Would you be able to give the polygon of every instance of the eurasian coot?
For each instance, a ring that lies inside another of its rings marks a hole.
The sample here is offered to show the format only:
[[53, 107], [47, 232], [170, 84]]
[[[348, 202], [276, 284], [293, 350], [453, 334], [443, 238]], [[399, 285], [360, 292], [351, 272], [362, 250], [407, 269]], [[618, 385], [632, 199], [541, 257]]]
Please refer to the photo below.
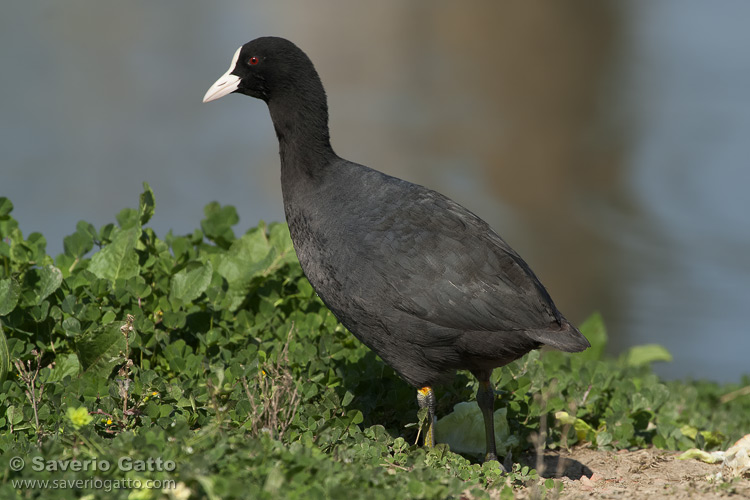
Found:
[[492, 371], [543, 345], [574, 353], [591, 346], [584, 336], [560, 314], [542, 284], [521, 257], [478, 216], [437, 192], [338, 157], [330, 146], [326, 95], [319, 76], [308, 56], [288, 39], [263, 36], [237, 49], [228, 71], [211, 86], [202, 101], [209, 102], [236, 91], [266, 101], [280, 145], [282, 192], [287, 223], [302, 269], [321, 299], [348, 329], [418, 391], [419, 406], [430, 410], [425, 445], [434, 446], [435, 397], [431, 386], [460, 369], [470, 370], [480, 382], [476, 400], [484, 416], [487, 446], [486, 460], [497, 459], [492, 418], [495, 395], [489, 379]]

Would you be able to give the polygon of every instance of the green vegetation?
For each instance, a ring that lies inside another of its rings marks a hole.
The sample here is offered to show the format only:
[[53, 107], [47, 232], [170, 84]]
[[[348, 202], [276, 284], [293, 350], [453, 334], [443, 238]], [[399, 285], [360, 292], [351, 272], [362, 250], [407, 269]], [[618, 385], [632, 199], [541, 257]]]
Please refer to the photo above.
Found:
[[[209, 204], [199, 230], [190, 235], [157, 237], [147, 224], [154, 211], [154, 195], [146, 184], [138, 208], [120, 211], [116, 223], [97, 229], [82, 221], [64, 241], [64, 253], [52, 259], [41, 234], [24, 236], [11, 215], [12, 202], [0, 197], [0, 498], [114, 498], [320, 498], [488, 498], [491, 490], [500, 490], [500, 498], [512, 498], [514, 488], [532, 484], [538, 494], [549, 496], [561, 486], [521, 464], [505, 475], [494, 463], [480, 464], [477, 456], [460, 456], [441, 444], [429, 452], [414, 445], [418, 431], [415, 392], [346, 331], [322, 304], [301, 272], [285, 224], [262, 224], [237, 238], [231, 227], [239, 220], [233, 207]], [[499, 408], [506, 407], [514, 458], [536, 448], [552, 449], [584, 443], [603, 449], [658, 447], [677, 450], [724, 448], [750, 427], [750, 397], [742, 396], [722, 402], [720, 397], [738, 388], [705, 383], [662, 383], [651, 371], [650, 362], [669, 358], [660, 346], [642, 346], [614, 360], [605, 359], [606, 331], [596, 314], [582, 328], [595, 347], [579, 355], [537, 351], [494, 373]], [[450, 385], [438, 388], [438, 415], [447, 415], [456, 403], [474, 398], [475, 379], [460, 372]], [[101, 482], [56, 490], [19, 485], [18, 480], [95, 480]], [[175, 480], [175, 488], [146, 488], [147, 480]]]

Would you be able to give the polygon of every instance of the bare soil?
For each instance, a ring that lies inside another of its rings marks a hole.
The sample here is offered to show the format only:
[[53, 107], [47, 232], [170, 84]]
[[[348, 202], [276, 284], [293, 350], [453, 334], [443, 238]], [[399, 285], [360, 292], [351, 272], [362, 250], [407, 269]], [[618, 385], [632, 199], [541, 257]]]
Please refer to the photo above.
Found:
[[[731, 498], [750, 498], [750, 479], [737, 479], [728, 483], [712, 480], [721, 469], [721, 464], [708, 464], [695, 460], [677, 460], [678, 453], [655, 449], [632, 451], [607, 452], [581, 447], [557, 453], [549, 451], [544, 455], [542, 476], [547, 477], [561, 478], [565, 486], [559, 499], [645, 499], [649, 500], [668, 499], [672, 500], [693, 499], [709, 500]], [[522, 461], [540, 470], [535, 456], [528, 456]], [[523, 496], [531, 497], [533, 492], [527, 491]]]

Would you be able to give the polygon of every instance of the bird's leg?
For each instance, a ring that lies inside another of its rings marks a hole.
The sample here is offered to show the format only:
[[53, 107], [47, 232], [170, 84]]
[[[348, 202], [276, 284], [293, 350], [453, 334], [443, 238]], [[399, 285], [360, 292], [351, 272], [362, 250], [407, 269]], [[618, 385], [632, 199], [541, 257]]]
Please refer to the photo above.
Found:
[[436, 399], [435, 394], [431, 387], [426, 386], [419, 389], [418, 390], [417, 398], [420, 409], [427, 408], [428, 412], [427, 421], [427, 428], [424, 437], [424, 447], [429, 448], [433, 448], [435, 445], [435, 438], [434, 431], [436, 420], [435, 416], [436, 412]]
[[493, 460], [497, 461], [494, 427], [494, 406], [495, 394], [489, 379], [489, 373], [484, 376], [478, 376], [479, 382], [479, 386], [476, 397], [477, 402], [483, 416], [485, 426], [486, 440], [486, 452], [485, 461]]

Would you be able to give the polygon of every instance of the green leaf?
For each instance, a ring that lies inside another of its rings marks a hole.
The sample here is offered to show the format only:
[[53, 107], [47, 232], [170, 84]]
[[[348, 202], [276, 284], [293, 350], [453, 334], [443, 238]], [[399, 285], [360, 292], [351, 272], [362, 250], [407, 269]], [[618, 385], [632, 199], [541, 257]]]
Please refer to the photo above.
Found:
[[172, 277], [170, 292], [170, 299], [176, 299], [186, 303], [198, 298], [209, 286], [213, 273], [213, 267], [210, 261], [204, 264], [196, 263], [192, 263]]
[[611, 433], [607, 431], [601, 431], [596, 436], [596, 444], [601, 447], [608, 445], [612, 442], [613, 437]]
[[55, 359], [55, 364], [47, 380], [49, 382], [58, 382], [63, 380], [68, 375], [73, 376], [77, 375], [81, 368], [77, 355], [73, 353], [65, 355], [58, 355]]
[[0, 316], [5, 316], [14, 310], [18, 302], [21, 290], [19, 284], [11, 278], [0, 280]]
[[143, 182], [144, 192], [140, 195], [139, 204], [139, 217], [141, 225], [145, 225], [151, 218], [154, 214], [155, 204], [155, 198], [152, 190], [147, 182]]
[[218, 273], [227, 280], [229, 287], [229, 294], [231, 301], [228, 307], [231, 312], [240, 306], [251, 285], [252, 279], [256, 276], [264, 274], [276, 268], [280, 262], [277, 253], [270, 245], [263, 228], [255, 228], [233, 242], [228, 251], [222, 255], [216, 254], [212, 258]]
[[78, 319], [71, 317], [65, 318], [62, 323], [62, 326], [65, 331], [66, 335], [70, 337], [74, 337], [81, 333], [81, 327], [80, 323]]
[[412, 480], [407, 483], [407, 487], [409, 495], [413, 498], [421, 498], [425, 496], [426, 485], [422, 481], [418, 480]]
[[80, 258], [93, 248], [96, 232], [91, 224], [89, 224], [83, 221], [79, 221], [77, 225], [77, 231], [74, 233], [64, 238], [63, 243], [64, 253], [69, 256], [75, 258]]
[[41, 265], [45, 263], [44, 261], [46, 256], [46, 239], [40, 232], [32, 232], [28, 237], [26, 242], [31, 252], [31, 260], [37, 265]]
[[131, 208], [122, 209], [117, 215], [116, 219], [120, 228], [124, 230], [129, 229], [136, 227], [140, 227], [140, 215], [138, 210]]
[[349, 412], [347, 416], [349, 416], [351, 420], [349, 421], [353, 424], [357, 425], [362, 423], [364, 419], [362, 412], [358, 410], [354, 410], [353, 412]]
[[151, 295], [151, 288], [142, 276], [138, 275], [127, 280], [125, 284], [125, 290], [129, 292], [133, 297], [145, 298]]
[[7, 409], [6, 414], [9, 421], [11, 423], [15, 426], [23, 421], [23, 408], [15, 405], [10, 405]]
[[37, 300], [37, 304], [41, 304], [41, 302], [58, 289], [62, 282], [63, 278], [61, 270], [52, 265], [48, 265], [40, 269], [39, 274], [40, 280], [37, 286], [38, 293]]
[[6, 197], [0, 197], [0, 217], [4, 217], [10, 214], [14, 207], [11, 201]]
[[2, 322], [0, 322], [0, 385], [1, 387], [10, 371], [10, 355], [8, 347], [7, 340], [3, 331]]
[[124, 361], [123, 354], [126, 348], [125, 338], [120, 329], [121, 324], [116, 322], [84, 335], [75, 342], [76, 352], [82, 368], [85, 372], [92, 373], [98, 377], [107, 378], [112, 369], [115, 365]]
[[631, 347], [626, 355], [626, 364], [629, 366], [640, 366], [649, 364], [658, 361], [663, 361], [670, 362], [674, 359], [667, 349], [657, 344], [648, 344]]
[[709, 431], [701, 431], [700, 435], [701, 434], [705, 440], [706, 446], [711, 447], [716, 447], [722, 444], [726, 440], [726, 436], [721, 432]]
[[506, 484], [503, 488], [500, 493], [500, 500], [514, 500], [516, 497], [513, 488], [509, 485]]
[[10, 237], [13, 233], [13, 232], [18, 230], [18, 225], [17, 221], [8, 215], [5, 216], [0, 216], [0, 255], [10, 256], [9, 248], [5, 248], [11, 246], [3, 239]]
[[89, 238], [76, 232], [63, 238], [63, 248], [65, 255], [75, 258], [79, 258], [89, 251], [93, 248], [93, 239]]
[[229, 244], [236, 238], [231, 228], [240, 221], [235, 208], [229, 205], [222, 207], [218, 202], [212, 202], [204, 208], [205, 219], [201, 221], [201, 228], [208, 239], [216, 243], [223, 248], [228, 248]]
[[590, 316], [580, 325], [579, 330], [589, 341], [592, 347], [582, 352], [575, 355], [582, 360], [599, 360], [603, 359], [604, 352], [608, 339], [606, 330], [603, 319], [600, 313], [596, 312]]
[[294, 249], [293, 245], [287, 224], [277, 223], [273, 223], [269, 225], [268, 232], [268, 238], [271, 245], [278, 250], [279, 253], [283, 253], [290, 252], [294, 255]]
[[82, 220], [79, 220], [76, 225], [76, 232], [88, 235], [94, 240], [97, 236], [97, 232], [95, 228], [92, 224]]
[[220, 262], [218, 269], [219, 274], [226, 278], [229, 283], [246, 281], [267, 266], [270, 248], [269, 242], [266, 238], [264, 231], [258, 230], [252, 230], [240, 238], [234, 241], [222, 260]]
[[341, 402], [341, 406], [344, 407], [348, 406], [352, 401], [354, 398], [354, 394], [347, 390]]
[[101, 243], [111, 242], [117, 230], [115, 224], [110, 223], [100, 228], [98, 233], [97, 238]]
[[706, 446], [713, 447], [720, 445], [726, 438], [721, 432], [701, 431], [699, 432], [697, 428], [693, 426], [685, 424], [679, 429], [682, 434], [687, 437], [694, 440], [700, 435], [704, 439]]
[[138, 274], [140, 270], [138, 263], [138, 256], [135, 251], [135, 247], [142, 230], [138, 227], [132, 227], [132, 228], [120, 231], [114, 238], [111, 243], [92, 256], [88, 269], [91, 272], [101, 279], [107, 279], [113, 282], [118, 279], [128, 279]]

